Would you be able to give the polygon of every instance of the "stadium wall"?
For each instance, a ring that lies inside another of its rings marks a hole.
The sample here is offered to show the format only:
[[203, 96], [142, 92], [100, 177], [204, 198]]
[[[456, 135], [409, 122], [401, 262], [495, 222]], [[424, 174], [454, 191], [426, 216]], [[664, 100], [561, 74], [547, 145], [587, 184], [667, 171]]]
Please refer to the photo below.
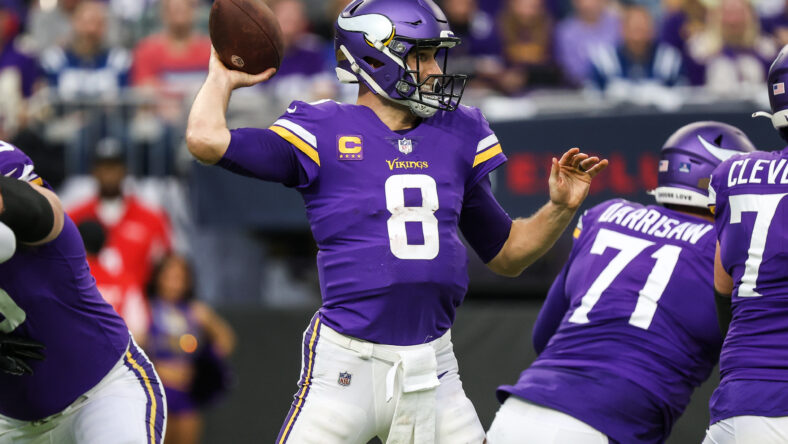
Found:
[[[300, 372], [302, 334], [313, 314], [311, 310], [281, 311], [244, 309], [220, 312], [235, 326], [239, 339], [239, 346], [232, 360], [235, 378], [234, 388], [224, 400], [207, 411], [205, 443], [267, 443], [273, 441], [290, 406]], [[494, 391], [499, 384], [515, 382], [519, 374], [535, 357], [531, 344], [531, 331], [539, 310], [539, 304], [484, 305], [480, 304], [467, 304], [460, 308], [452, 334], [455, 352], [459, 361], [461, 377], [467, 394], [474, 404], [485, 428], [489, 426], [498, 407]], [[695, 394], [689, 407], [674, 428], [668, 444], [701, 443], [708, 420], [708, 399], [719, 380], [716, 372]]]

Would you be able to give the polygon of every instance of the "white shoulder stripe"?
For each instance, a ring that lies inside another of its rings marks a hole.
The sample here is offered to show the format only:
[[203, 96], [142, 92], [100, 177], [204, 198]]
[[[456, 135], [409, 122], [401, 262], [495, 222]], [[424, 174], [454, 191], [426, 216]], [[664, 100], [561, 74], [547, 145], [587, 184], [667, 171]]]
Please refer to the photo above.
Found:
[[284, 119], [278, 119], [273, 125], [281, 126], [291, 131], [306, 142], [316, 149], [317, 147], [317, 141], [315, 135], [305, 129], [301, 126], [291, 121]]
[[487, 137], [483, 139], [478, 143], [476, 152], [478, 153], [494, 145], [498, 144], [498, 139], [495, 134], [492, 134]]

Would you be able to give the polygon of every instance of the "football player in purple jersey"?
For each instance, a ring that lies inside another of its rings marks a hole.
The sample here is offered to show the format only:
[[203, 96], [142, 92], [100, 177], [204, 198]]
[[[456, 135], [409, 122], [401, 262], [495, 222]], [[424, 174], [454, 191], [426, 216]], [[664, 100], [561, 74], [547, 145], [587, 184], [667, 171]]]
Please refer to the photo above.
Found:
[[317, 257], [323, 304], [303, 335], [303, 367], [299, 388], [276, 442], [364, 443], [376, 436], [389, 443], [482, 443], [485, 433], [462, 387], [450, 338], [450, 328], [467, 289], [467, 252], [459, 237], [458, 226], [474, 250], [494, 272], [515, 276], [552, 246], [586, 196], [592, 178], [608, 164], [573, 149], [553, 161], [550, 179], [550, 201], [530, 218], [512, 221], [492, 196], [489, 173], [507, 160], [497, 139], [479, 110], [459, 104], [467, 77], [444, 73], [449, 50], [458, 44], [441, 10], [430, 0], [353, 0], [337, 18], [335, 43], [340, 81], [360, 84], [357, 104], [294, 102], [269, 129], [228, 130], [224, 116], [232, 90], [267, 80], [274, 70], [253, 76], [226, 69], [215, 55], [211, 57], [209, 75], [193, 105], [187, 131], [188, 148], [197, 159], [242, 174], [285, 184], [300, 190], [319, 251]]
[[151, 364], [131, 338], [125, 323], [100, 294], [90, 273], [82, 240], [74, 224], [64, 212], [59, 200], [46, 183], [36, 174], [31, 160], [15, 146], [0, 141], [0, 320], [0, 443], [115, 444], [161, 444], [164, 434], [166, 406], [159, 380]]
[[654, 193], [658, 205], [646, 206], [621, 199], [609, 200], [585, 212], [579, 220], [570, 257], [553, 284], [534, 327], [533, 340], [538, 357], [522, 374], [515, 385], [498, 387], [497, 395], [502, 404], [488, 433], [489, 444], [538, 443], [542, 444], [663, 443], [688, 403], [694, 388], [706, 380], [717, 362], [723, 338], [716, 319], [712, 281], [715, 243], [711, 212], [707, 208], [709, 174], [723, 159], [755, 148], [740, 130], [719, 122], [696, 122], [680, 128], [663, 145], [658, 170], [658, 185]]
[[[757, 444], [788, 443], [788, 305], [788, 197], [788, 148], [772, 152], [758, 152], [732, 158], [722, 163], [713, 173], [709, 189], [711, 207], [715, 214], [715, 225], [718, 243], [714, 279], [721, 324], [727, 331], [720, 358], [721, 381], [710, 401], [711, 424], [703, 444], [759, 443]], [[784, 140], [788, 141], [788, 95], [785, 90], [788, 79], [788, 45], [781, 51], [771, 66], [767, 80], [772, 114], [761, 112], [753, 114], [768, 116]]]

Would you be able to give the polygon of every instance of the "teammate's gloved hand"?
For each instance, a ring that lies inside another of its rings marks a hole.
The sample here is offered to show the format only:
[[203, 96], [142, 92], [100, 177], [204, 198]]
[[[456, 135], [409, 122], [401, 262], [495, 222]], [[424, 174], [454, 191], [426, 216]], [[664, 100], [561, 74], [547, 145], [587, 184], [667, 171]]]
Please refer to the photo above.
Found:
[[31, 360], [43, 360], [45, 357], [42, 351], [45, 347], [41, 343], [31, 340], [12, 336], [5, 333], [0, 333], [0, 370], [8, 374], [17, 376], [27, 374], [33, 374], [32, 369], [26, 361]]

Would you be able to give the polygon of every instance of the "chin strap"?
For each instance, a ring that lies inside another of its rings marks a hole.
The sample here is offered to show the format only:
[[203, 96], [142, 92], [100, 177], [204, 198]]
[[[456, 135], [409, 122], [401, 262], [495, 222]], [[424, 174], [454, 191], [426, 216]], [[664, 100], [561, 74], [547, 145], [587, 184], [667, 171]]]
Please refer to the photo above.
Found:
[[788, 110], [783, 110], [772, 114], [763, 111], [759, 111], [752, 114], [752, 118], [763, 117], [771, 119], [772, 124], [775, 129], [780, 129], [788, 127]]

